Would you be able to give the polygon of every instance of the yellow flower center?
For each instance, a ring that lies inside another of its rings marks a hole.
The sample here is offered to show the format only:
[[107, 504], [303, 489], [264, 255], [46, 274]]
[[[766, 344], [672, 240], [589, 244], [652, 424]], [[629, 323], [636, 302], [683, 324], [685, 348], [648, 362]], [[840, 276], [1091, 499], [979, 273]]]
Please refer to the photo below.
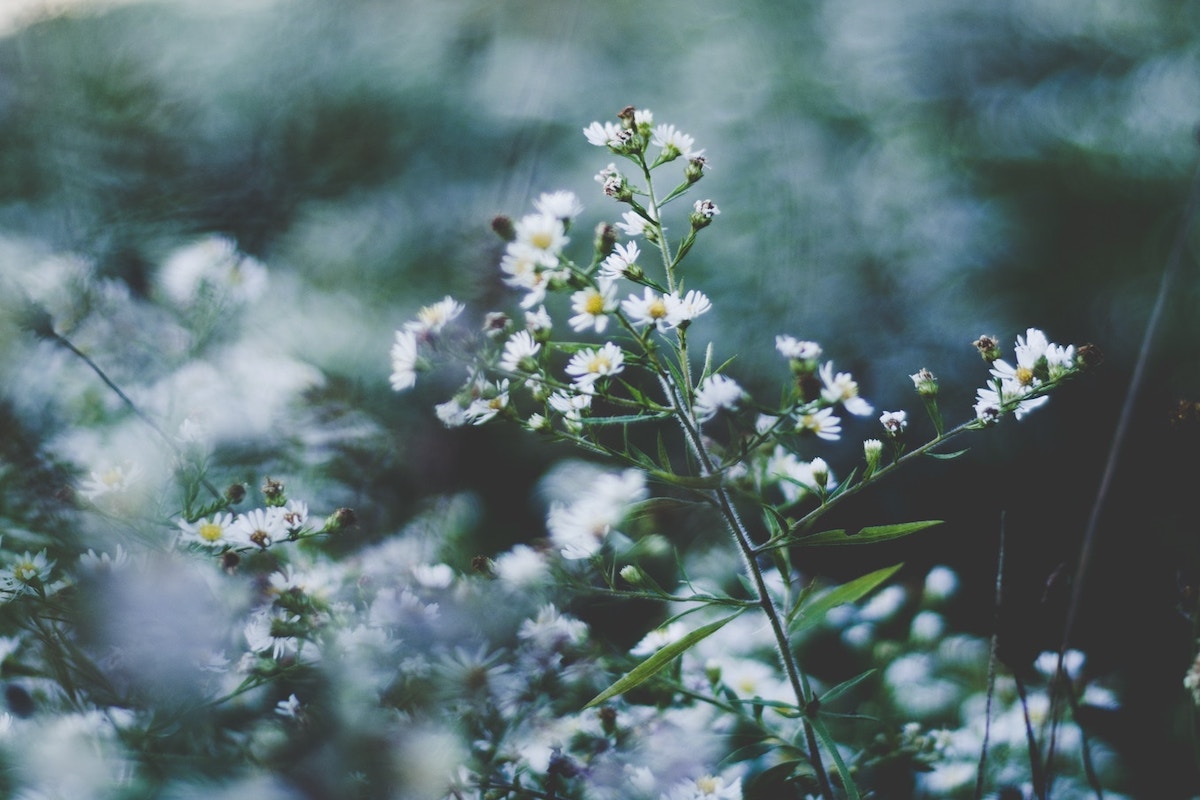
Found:
[[721, 787], [721, 782], [718, 778], [711, 776], [706, 776], [696, 780], [696, 785], [702, 794], [707, 795], [716, 794]]
[[530, 244], [536, 248], [544, 250], [549, 249], [553, 242], [553, 238], [550, 232], [546, 231], [534, 233], [530, 238]]
[[598, 353], [591, 358], [587, 365], [589, 373], [595, 374], [599, 374], [611, 368], [611, 361], [607, 356], [602, 353]]
[[208, 521], [201, 524], [197, 530], [197, 535], [202, 539], [208, 542], [215, 542], [221, 539], [223, 532], [223, 527], [215, 522]]
[[13, 566], [13, 574], [16, 579], [22, 583], [26, 583], [36, 575], [38, 571], [35, 565], [29, 561], [22, 561]]
[[663, 300], [660, 298], [653, 301], [648, 308], [648, 316], [654, 320], [665, 318], [668, 313], [666, 305]]
[[1018, 366], [1015, 371], [1015, 377], [1019, 384], [1026, 386], [1031, 385], [1034, 377], [1033, 372], [1030, 368], [1022, 366]]
[[595, 316], [604, 313], [604, 297], [598, 293], [592, 293], [587, 298], [584, 307], [586, 313]]

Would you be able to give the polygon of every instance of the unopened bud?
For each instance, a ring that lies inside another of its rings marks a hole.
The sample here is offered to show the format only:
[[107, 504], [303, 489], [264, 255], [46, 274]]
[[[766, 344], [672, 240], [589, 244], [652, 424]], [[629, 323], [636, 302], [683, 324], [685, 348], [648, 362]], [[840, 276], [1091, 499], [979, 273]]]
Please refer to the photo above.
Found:
[[972, 343], [979, 352], [982, 358], [990, 364], [1000, 358], [1002, 354], [1000, 347], [995, 337], [986, 335], [982, 335]]
[[938, 384], [936, 376], [927, 369], [923, 368], [910, 376], [914, 383], [915, 388], [918, 394], [925, 398], [929, 398], [936, 397], [938, 393]]
[[704, 156], [699, 155], [690, 158], [684, 172], [684, 176], [688, 183], [695, 183], [701, 179], [707, 166], [707, 161]]
[[870, 476], [877, 468], [881, 457], [883, 445], [879, 439], [868, 439], [863, 442], [864, 457], [867, 465], [864, 478]]
[[511, 218], [506, 215], [498, 215], [491, 221], [491, 228], [503, 241], [508, 242], [516, 241], [516, 233], [514, 224]]
[[699, 230], [711, 224], [713, 217], [720, 214], [720, 209], [710, 200], [706, 199], [695, 202], [693, 212], [690, 216], [690, 222], [693, 230]]
[[339, 532], [356, 524], [356, 517], [355, 512], [351, 509], [342, 507], [336, 510], [327, 518], [321, 532], [324, 533], [334, 533]]
[[601, 223], [596, 226], [595, 233], [594, 246], [598, 259], [602, 260], [612, 253], [617, 239], [617, 233], [615, 228], [612, 224], [606, 223]]
[[284, 485], [280, 482], [267, 477], [261, 489], [266, 505], [270, 507], [283, 507], [286, 503], [286, 497]]
[[634, 565], [627, 565], [619, 571], [620, 577], [629, 584], [636, 587], [641, 586], [644, 580], [644, 574], [640, 568]]
[[506, 314], [502, 312], [488, 312], [485, 316], [483, 326], [483, 331], [490, 338], [497, 338], [505, 334], [511, 326], [511, 318]]
[[245, 485], [240, 483], [235, 483], [226, 488], [224, 494], [225, 500], [231, 505], [236, 505], [240, 503], [245, 499], [246, 493]]

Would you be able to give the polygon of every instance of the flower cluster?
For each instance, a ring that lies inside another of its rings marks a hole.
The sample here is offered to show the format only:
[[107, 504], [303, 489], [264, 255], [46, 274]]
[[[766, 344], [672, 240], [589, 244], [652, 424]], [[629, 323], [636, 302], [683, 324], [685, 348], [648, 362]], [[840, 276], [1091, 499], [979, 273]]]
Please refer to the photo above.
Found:
[[[1024, 336], [1017, 336], [1015, 348], [1015, 365], [1002, 359], [994, 336], [980, 336], [975, 345], [990, 364], [991, 384], [977, 390], [977, 400], [974, 408], [977, 419], [985, 424], [991, 424], [1010, 411], [1019, 420], [1048, 401], [1045, 391], [1086, 367], [1086, 362], [1074, 345], [1063, 346], [1050, 342], [1040, 329], [1029, 328]], [[918, 383], [918, 390], [927, 384]]]

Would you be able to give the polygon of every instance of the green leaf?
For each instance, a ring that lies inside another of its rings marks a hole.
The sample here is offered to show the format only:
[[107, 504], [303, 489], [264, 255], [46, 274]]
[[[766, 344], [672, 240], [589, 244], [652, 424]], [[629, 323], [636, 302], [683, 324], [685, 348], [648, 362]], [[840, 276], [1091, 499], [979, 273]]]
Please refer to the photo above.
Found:
[[970, 448], [965, 448], [961, 450], [948, 453], [943, 453], [927, 452], [926, 455], [933, 458], [945, 460], [948, 460], [956, 458], [968, 452]]
[[897, 539], [943, 523], [943, 520], [928, 520], [914, 522], [865, 527], [855, 534], [849, 534], [843, 529], [836, 529], [798, 538], [789, 542], [798, 546], [828, 546], [872, 544]]
[[823, 707], [854, 687], [877, 671], [874, 669], [870, 669], [833, 687], [819, 697], [822, 707], [822, 713], [824, 713]]
[[696, 644], [717, 631], [743, 612], [739, 611], [724, 618], [695, 629], [678, 640], [663, 647], [585, 705], [585, 709], [594, 707], [616, 696], [624, 693], [636, 687], [655, 675], [676, 658]]
[[659, 481], [684, 488], [701, 490], [708, 489], [715, 489], [721, 485], [722, 476], [718, 473], [705, 476], [697, 476], [677, 475], [661, 470], [650, 470], [649, 475]]
[[855, 602], [863, 597], [887, 580], [903, 566], [903, 563], [878, 570], [827, 591], [807, 604], [803, 602], [807, 595], [802, 595], [801, 600], [788, 615], [789, 627], [797, 630], [819, 622], [829, 610], [840, 605]]

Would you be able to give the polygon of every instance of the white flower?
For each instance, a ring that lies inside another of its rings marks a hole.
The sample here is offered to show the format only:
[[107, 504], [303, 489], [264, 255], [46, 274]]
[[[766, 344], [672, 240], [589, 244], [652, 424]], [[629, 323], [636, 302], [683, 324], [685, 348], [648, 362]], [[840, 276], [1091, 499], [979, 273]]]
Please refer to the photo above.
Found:
[[528, 588], [542, 583], [548, 574], [549, 566], [542, 553], [525, 544], [517, 544], [509, 551], [496, 557], [493, 564], [496, 575], [502, 581], [518, 588]]
[[819, 374], [823, 383], [822, 396], [829, 403], [841, 403], [847, 412], [859, 416], [865, 416], [872, 413], [873, 407], [858, 395], [858, 385], [849, 373], [833, 373], [833, 362], [827, 362], [819, 368]]
[[578, 645], [586, 640], [588, 631], [586, 623], [568, 615], [561, 614], [553, 604], [548, 604], [540, 608], [536, 618], [526, 619], [520, 627], [517, 633], [518, 638], [529, 643], [544, 651], [554, 651], [563, 649], [566, 645]]
[[446, 296], [443, 300], [420, 309], [416, 320], [406, 323], [405, 330], [410, 331], [423, 338], [438, 334], [450, 322], [459, 316], [465, 308], [463, 304], [456, 301], [451, 296]]
[[489, 421], [507, 406], [509, 399], [509, 379], [504, 379], [495, 384], [485, 383], [479, 388], [481, 396], [474, 399], [463, 413], [465, 420], [475, 425], [481, 425]]
[[801, 360], [816, 360], [822, 353], [822, 349], [818, 343], [810, 341], [803, 341], [789, 335], [777, 335], [775, 341], [776, 349], [786, 358]]
[[301, 704], [294, 692], [286, 700], [280, 701], [276, 704], [275, 713], [282, 717], [294, 719], [298, 717], [300, 712]]
[[702, 423], [712, 419], [720, 409], [735, 409], [738, 403], [745, 394], [741, 386], [733, 379], [720, 374], [714, 374], [705, 378], [697, 388], [693, 407], [697, 422]]
[[647, 633], [630, 651], [630, 655], [637, 657], [648, 657], [662, 648], [683, 638], [688, 632], [687, 626], [682, 621], [675, 621], [663, 627], [658, 628]]
[[615, 123], [594, 121], [582, 131], [590, 144], [602, 147], [616, 147], [621, 143], [619, 137], [622, 128]]
[[458, 427], [466, 423], [465, 409], [457, 399], [452, 399], [435, 406], [435, 413], [439, 420], [448, 428]]
[[721, 213], [717, 205], [712, 201], [708, 199], [696, 201], [693, 206], [694, 210], [694, 218], [697, 217], [703, 220], [710, 220]]
[[264, 654], [269, 651], [271, 658], [277, 660], [296, 655], [300, 648], [300, 639], [282, 631], [299, 623], [300, 616], [290, 615], [282, 609], [259, 611], [252, 616], [243, 628], [243, 634], [247, 642], [250, 652]]
[[403, 391], [415, 385], [419, 355], [418, 351], [417, 336], [414, 331], [406, 329], [395, 331], [395, 340], [391, 349], [392, 372], [390, 378], [391, 387], [396, 391]]
[[833, 408], [825, 408], [820, 410], [798, 414], [796, 425], [797, 432], [807, 431], [813, 433], [818, 437], [824, 440], [833, 441], [840, 439], [841, 430], [839, 418], [833, 414]]
[[552, 193], [543, 193], [534, 203], [534, 207], [539, 213], [565, 220], [570, 219], [582, 213], [583, 207], [575, 194], [569, 191], [557, 191]]
[[500, 368], [505, 371], [514, 373], [519, 372], [537, 372], [536, 357], [541, 348], [541, 344], [535, 341], [531, 333], [527, 330], [522, 330], [511, 336], [505, 344], [504, 349], [500, 362]]
[[18, 557], [6, 568], [0, 571], [0, 587], [13, 594], [22, 594], [33, 591], [32, 587], [46, 587], [49, 582], [51, 572], [56, 562], [48, 559], [45, 549], [34, 555], [27, 551], [22, 555]]
[[553, 323], [551, 318], [546, 310], [544, 305], [541, 305], [534, 311], [525, 310], [526, 329], [535, 333], [542, 331], [551, 331]]
[[646, 494], [644, 475], [638, 470], [630, 469], [618, 475], [605, 474], [596, 479], [584, 495], [569, 505], [559, 503], [552, 506], [547, 517], [547, 527], [552, 541], [561, 551], [564, 558], [576, 559], [589, 557], [599, 550], [604, 539], [625, 516], [631, 505], [645, 498]]
[[281, 516], [284, 527], [290, 532], [297, 532], [304, 528], [308, 523], [309, 513], [307, 503], [299, 500], [292, 499], [287, 501], [286, 506], [281, 509]]
[[665, 298], [649, 287], [644, 287], [643, 294], [640, 298], [635, 294], [631, 294], [621, 304], [621, 309], [633, 325], [655, 325], [662, 331], [674, 325], [670, 320], [670, 311]]
[[[1004, 405], [1025, 394], [1018, 385], [1010, 381], [1001, 381], [1001, 392], [991, 388], [981, 388], [977, 390], [977, 400], [975, 407], [977, 417], [987, 422], [993, 422], [998, 419]], [[1019, 420], [1032, 411], [1048, 402], [1048, 395], [1034, 398], [1019, 400], [1014, 411], [1015, 418]]]
[[556, 217], [548, 214], [531, 214], [524, 217], [515, 224], [516, 243], [529, 247], [542, 265], [552, 267], [558, 265], [558, 256], [569, 241], [566, 235], [563, 221]]
[[436, 589], [444, 589], [449, 587], [453, 581], [455, 574], [453, 568], [446, 564], [439, 563], [437, 564], [417, 564], [412, 569], [412, 575], [417, 584], [425, 588]]
[[178, 305], [187, 306], [208, 294], [219, 300], [230, 300], [241, 303], [250, 302], [262, 296], [267, 287], [268, 275], [266, 267], [256, 260], [241, 253], [233, 241], [222, 236], [211, 236], [172, 252], [159, 272], [159, 283], [165, 294]]
[[696, 290], [690, 290], [684, 297], [679, 297], [677, 293], [672, 293], [665, 296], [664, 300], [668, 307], [668, 317], [672, 325], [679, 325], [686, 321], [692, 320], [711, 309], [711, 302], [707, 296]]
[[219, 513], [205, 519], [200, 519], [192, 523], [181, 520], [179, 526], [183, 532], [181, 542], [193, 542], [208, 546], [218, 547], [230, 544], [230, 535], [234, 516], [228, 513]]
[[284, 537], [287, 533], [281, 508], [274, 507], [255, 509], [237, 517], [229, 530], [230, 540], [239, 545], [251, 545], [265, 549], [275, 541]]
[[681, 155], [685, 157], [696, 157], [703, 154], [703, 150], [693, 151], [694, 141], [693, 137], [677, 130], [674, 125], [664, 125], [655, 126], [653, 131], [652, 144], [663, 149], [665, 158], [670, 159]]
[[740, 778], [728, 783], [723, 778], [710, 775], [706, 775], [697, 779], [686, 779], [674, 785], [662, 796], [662, 800], [742, 800], [741, 782]]
[[905, 411], [886, 411], [882, 413], [879, 419], [881, 424], [890, 435], [896, 436], [903, 432], [907, 426], [907, 415]]
[[[548, 401], [551, 408], [561, 414], [568, 429], [575, 430], [579, 428], [583, 412], [590, 408], [592, 397], [591, 391], [579, 391], [572, 393], [561, 391], [551, 395]], [[591, 389], [590, 383], [586, 388]]]
[[622, 221], [616, 223], [617, 227], [628, 237], [632, 237], [642, 235], [649, 224], [645, 218], [633, 211], [627, 211], [622, 213]]
[[89, 478], [80, 484], [79, 493], [90, 500], [95, 500], [103, 496], [122, 493], [128, 490], [141, 479], [143, 472], [139, 465], [131, 463], [121, 465], [110, 465], [99, 470], [90, 472]]
[[596, 287], [590, 286], [576, 292], [572, 295], [572, 309], [576, 314], [567, 321], [576, 333], [592, 327], [597, 333], [602, 333], [607, 326], [609, 314], [616, 309], [615, 295], [616, 287], [613, 282], [602, 279]]
[[802, 461], [778, 444], [765, 466], [765, 476], [768, 480], [777, 482], [786, 502], [791, 503], [803, 498], [807, 493], [818, 489], [818, 483], [813, 466], [819, 463], [824, 469], [824, 490], [828, 491], [836, 487], [836, 482], [824, 461], [816, 458], [812, 463]]
[[624, 368], [624, 354], [620, 347], [610, 341], [599, 348], [590, 348], [582, 350], [573, 355], [566, 367], [567, 374], [571, 376], [576, 387], [585, 391], [584, 387], [591, 388], [598, 379], [620, 373]]
[[625, 276], [629, 267], [635, 264], [641, 252], [635, 241], [627, 244], [615, 243], [613, 252], [608, 255], [600, 265], [600, 276], [611, 281]]

